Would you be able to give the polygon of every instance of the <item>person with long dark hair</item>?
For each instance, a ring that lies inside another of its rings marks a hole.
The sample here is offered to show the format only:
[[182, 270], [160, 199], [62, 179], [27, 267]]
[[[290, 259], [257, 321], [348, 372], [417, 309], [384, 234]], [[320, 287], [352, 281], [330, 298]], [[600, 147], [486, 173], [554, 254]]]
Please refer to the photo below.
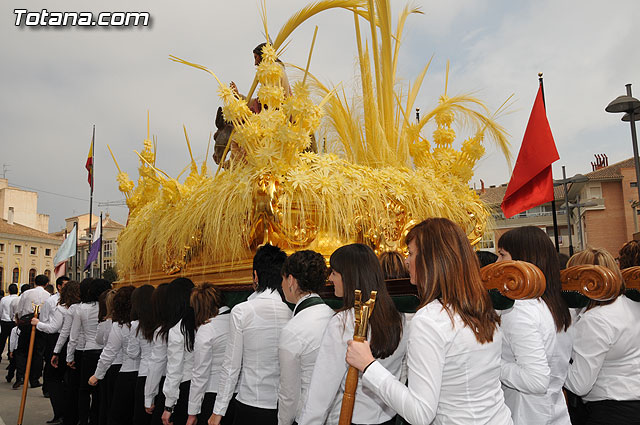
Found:
[[278, 399], [278, 425], [289, 425], [299, 420], [307, 400], [309, 386], [324, 331], [334, 312], [317, 293], [323, 288], [327, 280], [328, 271], [324, 257], [315, 251], [306, 250], [293, 253], [286, 259], [282, 269], [282, 289], [288, 302], [295, 305], [292, 318], [282, 330], [279, 346], [280, 380]]
[[[167, 316], [168, 312], [164, 309], [169, 287], [169, 283], [162, 283], [154, 290], [151, 301], [154, 320], [154, 330], [152, 331], [151, 352], [149, 359], [149, 367], [144, 389], [144, 405], [146, 413], [152, 418], [150, 420], [153, 425], [163, 424], [161, 417], [164, 412], [165, 398], [162, 390], [166, 373], [167, 351], [167, 341], [159, 334], [162, 328], [162, 324], [168, 320]], [[150, 331], [147, 329], [145, 335]]]
[[571, 352], [571, 338], [567, 331], [571, 323], [571, 316], [567, 305], [561, 293], [560, 268], [557, 253], [548, 235], [537, 227], [527, 226], [509, 230], [498, 239], [498, 261], [511, 260], [520, 260], [529, 262], [535, 265], [545, 274], [546, 288], [540, 299], [517, 300], [512, 308], [502, 313], [501, 317], [504, 336], [501, 375], [506, 402], [511, 411], [514, 422], [518, 424], [570, 424], [570, 419], [562, 388], [566, 378]]
[[105, 345], [100, 356], [95, 372], [89, 379], [89, 384], [95, 386], [99, 380], [103, 379], [116, 358], [120, 355], [122, 362], [114, 381], [112, 394], [106, 394], [106, 401], [107, 424], [124, 425], [132, 423], [135, 385], [140, 359], [128, 357], [126, 348], [131, 337], [130, 317], [131, 307], [131, 297], [135, 288], [131, 286], [122, 286], [116, 292], [113, 299], [113, 307], [111, 313], [112, 327]]
[[280, 293], [282, 279], [280, 274], [286, 255], [280, 248], [267, 244], [258, 249], [253, 260], [253, 279], [255, 291], [248, 300], [235, 306], [231, 313], [229, 334], [224, 359], [221, 370], [219, 387], [212, 415], [208, 421], [209, 425], [217, 425], [226, 414], [237, 385], [238, 391], [235, 401], [234, 424], [244, 424], [257, 423], [265, 425], [277, 424], [277, 406], [279, 377], [278, 346], [281, 330], [291, 317], [291, 311], [282, 300]]
[[156, 326], [154, 321], [152, 303], [154, 287], [148, 284], [138, 287], [133, 291], [131, 299], [131, 325], [130, 336], [126, 350], [127, 355], [131, 358], [139, 359], [139, 367], [135, 385], [133, 423], [136, 425], [149, 425], [151, 418], [146, 412], [144, 406], [144, 388], [149, 368], [149, 360], [151, 352], [151, 343], [153, 339], [153, 334]]
[[[355, 323], [354, 307], [355, 303], [355, 289], [361, 289], [363, 300], [368, 300], [371, 291], [377, 291], [375, 306], [369, 320], [369, 341], [374, 356], [397, 379], [401, 377], [402, 365], [406, 350], [406, 340], [403, 336], [404, 318], [396, 308], [387, 290], [380, 262], [371, 248], [362, 244], [350, 244], [337, 249], [331, 256], [329, 281], [333, 283], [335, 295], [343, 299], [343, 306], [330, 320], [323, 335], [310, 383], [307, 402], [299, 422], [300, 425], [331, 423], [336, 423], [340, 412], [340, 404], [345, 388], [345, 378], [349, 366], [345, 360], [347, 342], [353, 338]], [[363, 389], [362, 383], [358, 382], [355, 399], [352, 422], [358, 424], [390, 424], [395, 423], [396, 412], [384, 403], [383, 399]]]
[[177, 278], [169, 284], [165, 301], [164, 309], [167, 313], [166, 321], [162, 322], [160, 327], [159, 336], [167, 342], [167, 354], [166, 375], [162, 391], [165, 397], [164, 410], [162, 414], [162, 421], [164, 425], [174, 424], [179, 425], [184, 425], [187, 420], [189, 389], [193, 365], [193, 351], [195, 336], [195, 321], [193, 310], [190, 305], [190, 294], [194, 286], [193, 282], [186, 278]]
[[111, 289], [111, 284], [103, 279], [96, 279], [88, 282], [86, 296], [74, 314], [67, 350], [67, 365], [72, 368], [77, 367], [75, 360], [76, 347], [80, 347], [83, 341], [82, 359], [78, 398], [78, 408], [79, 424], [84, 425], [88, 424], [95, 425], [99, 424], [99, 394], [95, 387], [89, 385], [89, 379], [95, 371], [103, 345], [96, 341], [99, 308], [98, 299], [103, 292]]
[[418, 310], [412, 319], [407, 351], [408, 387], [399, 381], [395, 372], [387, 368], [372, 352], [374, 341], [364, 343], [349, 341], [346, 358], [349, 363], [363, 372], [362, 379], [365, 392], [380, 400], [412, 424], [445, 424], [508, 425], [512, 424], [509, 410], [505, 404], [500, 382], [500, 360], [502, 337], [499, 328], [500, 319], [481, 280], [479, 262], [466, 236], [458, 225], [444, 218], [430, 218], [411, 228], [405, 239], [409, 250], [408, 263], [411, 283], [417, 286], [420, 302]]
[[610, 424], [631, 425], [640, 423], [640, 326], [640, 305], [624, 296], [625, 288], [621, 273], [612, 255], [605, 250], [589, 248], [571, 257], [568, 263], [569, 267], [582, 264], [591, 264], [603, 266], [611, 270], [622, 283], [620, 293], [610, 300], [599, 301], [591, 300], [587, 307], [579, 313], [575, 324], [572, 328], [574, 340], [571, 360], [565, 385], [567, 389], [579, 396], [586, 402], [587, 418], [585, 424], [590, 425]]
[[[187, 425], [206, 424], [212, 413], [218, 389], [220, 370], [224, 356], [229, 329], [230, 315], [230, 308], [223, 304], [222, 294], [210, 283], [206, 282], [193, 289], [191, 296], [191, 306], [194, 312], [196, 331], [194, 346], [193, 372], [189, 392], [188, 418]], [[225, 424], [232, 424], [233, 418], [229, 410], [221, 422]]]

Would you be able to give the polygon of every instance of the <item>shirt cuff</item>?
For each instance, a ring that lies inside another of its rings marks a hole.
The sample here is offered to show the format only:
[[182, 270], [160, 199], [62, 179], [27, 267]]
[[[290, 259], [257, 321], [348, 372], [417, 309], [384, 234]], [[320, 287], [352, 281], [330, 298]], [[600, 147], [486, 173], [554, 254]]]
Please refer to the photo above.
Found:
[[376, 389], [380, 387], [383, 381], [389, 378], [387, 377], [393, 376], [389, 371], [376, 360], [376, 361], [371, 364], [363, 375], [363, 382], [372, 388]]
[[200, 404], [196, 403], [189, 402], [188, 407], [188, 415], [195, 415], [193, 416], [200, 414], [201, 410], [199, 409], [201, 408]]

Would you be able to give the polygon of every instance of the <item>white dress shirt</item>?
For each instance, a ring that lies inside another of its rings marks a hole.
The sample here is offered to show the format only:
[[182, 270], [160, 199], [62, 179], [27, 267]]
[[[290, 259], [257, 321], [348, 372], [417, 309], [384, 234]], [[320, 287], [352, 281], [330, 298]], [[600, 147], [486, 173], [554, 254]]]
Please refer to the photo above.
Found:
[[195, 337], [193, 356], [193, 371], [190, 385], [188, 411], [188, 415], [198, 415], [201, 411], [201, 406], [205, 393], [216, 393], [218, 390], [219, 376], [227, 341], [230, 320], [229, 307], [225, 306], [220, 308], [218, 315], [212, 318], [206, 323], [200, 326], [197, 331]]
[[36, 326], [37, 330], [44, 332], [48, 334], [54, 334], [60, 332], [64, 321], [64, 317], [66, 308], [60, 305], [55, 305], [53, 309], [48, 312], [48, 321], [40, 320]]
[[412, 424], [468, 424], [507, 425], [513, 423], [508, 409], [505, 404], [500, 382], [500, 357], [502, 338], [500, 330], [495, 331], [492, 343], [479, 344], [472, 330], [465, 326], [458, 314], [454, 315], [454, 323], [439, 301], [434, 301], [417, 311], [410, 323], [407, 352], [408, 388], [400, 382], [377, 361], [370, 365], [363, 376], [365, 388], [373, 390], [386, 403]]
[[153, 404], [155, 396], [158, 394], [160, 381], [166, 372], [167, 354], [167, 343], [159, 334], [160, 327], [155, 330], [153, 340], [151, 344], [151, 352], [149, 362], [147, 378], [145, 382], [144, 399], [145, 408], [150, 408]]
[[139, 361], [138, 377], [145, 377], [148, 375], [151, 352], [151, 343], [144, 338], [141, 332], [138, 333], [139, 321], [131, 321], [131, 328], [129, 341], [126, 350], [127, 355], [131, 358], [137, 358]]
[[[310, 425], [337, 424], [340, 412], [342, 398], [345, 388], [345, 380], [349, 366], [345, 359], [347, 348], [347, 342], [353, 338], [354, 326], [354, 313], [353, 308], [335, 314], [329, 321], [321, 342], [308, 391], [307, 402], [304, 408], [299, 425]], [[377, 424], [385, 422], [395, 416], [396, 412], [390, 407], [372, 390], [362, 386], [362, 380], [358, 380], [352, 422], [362, 424]], [[400, 380], [407, 346], [406, 332], [404, 332], [400, 342], [394, 353], [384, 359], [379, 360], [380, 364], [392, 374], [394, 380]], [[403, 316], [403, 325], [405, 321]]]
[[42, 321], [47, 322], [49, 321], [49, 316], [55, 309], [58, 303], [60, 296], [59, 292], [49, 296], [46, 300], [41, 306], [38, 318]]
[[229, 403], [239, 380], [237, 400], [247, 405], [265, 409], [277, 409], [279, 376], [278, 347], [281, 330], [291, 317], [291, 311], [283, 301], [278, 291], [267, 289], [261, 292], [252, 294], [248, 300], [235, 306], [231, 313], [229, 334], [222, 366], [218, 390], [213, 413], [221, 415], [225, 414]]
[[181, 383], [191, 380], [193, 365], [193, 352], [187, 351], [185, 347], [185, 337], [181, 330], [182, 319], [170, 329], [168, 334], [166, 374], [165, 381], [163, 385], [163, 392], [165, 396], [165, 406], [170, 407], [174, 407], [179, 397], [179, 387]]
[[551, 313], [545, 302], [540, 299], [517, 300], [512, 308], [503, 312], [501, 316], [501, 326], [504, 336], [502, 351], [501, 379], [507, 405], [511, 411], [514, 424], [543, 424], [570, 425], [570, 420], [562, 389], [567, 373], [571, 350], [571, 339], [565, 331], [558, 333]]
[[11, 300], [10, 310], [10, 314], [11, 318], [15, 321], [18, 310], [18, 306], [21, 298], [21, 296], [19, 296]]
[[[96, 340], [96, 336], [98, 325], [98, 311], [99, 307], [97, 302], [92, 302], [88, 303], [80, 303], [75, 311], [67, 348], [67, 361], [70, 362], [74, 361], [74, 354], [76, 349], [81, 350], [98, 350], [103, 348], [103, 344], [98, 344]], [[84, 347], [80, 348], [78, 341], [82, 338], [84, 341]]]
[[578, 395], [582, 396], [585, 401], [616, 400], [640, 400], [640, 303], [635, 302], [622, 295], [609, 305], [595, 307], [580, 314], [574, 326], [573, 362], [569, 367], [569, 373], [565, 384], [568, 389]]
[[14, 326], [16, 327], [13, 327], [9, 338], [9, 345], [8, 350], [9, 352], [13, 352], [17, 349], [19, 336], [21, 331], [20, 330], [18, 326]]
[[[59, 335], [53, 352], [56, 354], [60, 354], [62, 349], [64, 345], [67, 341], [69, 337], [76, 309], [78, 308], [79, 304], [73, 304], [68, 308], [64, 308], [63, 313], [63, 324]], [[84, 340], [78, 341], [78, 349], [83, 349], [84, 345]]]
[[[113, 326], [112, 319], [106, 319], [103, 321], [98, 323], [96, 334], [96, 343], [102, 347], [106, 346], [110, 336]], [[117, 350], [114, 358], [111, 364], [114, 365], [122, 365], [123, 361], [123, 356], [124, 354], [122, 350]]]
[[127, 324], [121, 324], [117, 323], [112, 323], [112, 327], [105, 345], [102, 351], [94, 374], [99, 380], [103, 379], [110, 366], [115, 363], [116, 358], [120, 356], [122, 360], [120, 372], [134, 372], [138, 370], [139, 364], [139, 357], [132, 358], [126, 355], [128, 343], [131, 337], [130, 333], [131, 329]]
[[14, 317], [11, 314], [11, 304], [13, 300], [18, 298], [18, 294], [12, 294], [2, 298], [0, 301], [0, 320], [5, 322], [14, 321]]
[[307, 400], [308, 390], [323, 334], [330, 319], [336, 313], [326, 304], [317, 304], [298, 311], [301, 302], [312, 297], [320, 297], [314, 294], [302, 298], [297, 302], [294, 311], [294, 315], [282, 330], [279, 347], [280, 383], [278, 398], [278, 425], [290, 425], [295, 421], [299, 420]]
[[47, 299], [52, 295], [41, 286], [37, 286], [33, 288], [26, 291], [19, 297], [19, 301], [17, 309], [17, 313], [19, 317], [25, 316], [34, 312], [34, 304], [42, 306]]

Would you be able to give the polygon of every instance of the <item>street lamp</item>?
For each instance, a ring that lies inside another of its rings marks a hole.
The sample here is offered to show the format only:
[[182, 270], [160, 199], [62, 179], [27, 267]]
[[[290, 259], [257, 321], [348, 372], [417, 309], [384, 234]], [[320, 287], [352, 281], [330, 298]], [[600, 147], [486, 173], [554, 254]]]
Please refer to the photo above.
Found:
[[640, 100], [632, 97], [631, 84], [626, 84], [626, 95], [620, 96], [609, 103], [605, 110], [606, 112], [613, 113], [626, 113], [621, 120], [630, 122], [635, 166], [638, 196], [638, 200], [640, 200], [640, 162], [638, 154], [638, 148], [635, 121], [640, 118]]

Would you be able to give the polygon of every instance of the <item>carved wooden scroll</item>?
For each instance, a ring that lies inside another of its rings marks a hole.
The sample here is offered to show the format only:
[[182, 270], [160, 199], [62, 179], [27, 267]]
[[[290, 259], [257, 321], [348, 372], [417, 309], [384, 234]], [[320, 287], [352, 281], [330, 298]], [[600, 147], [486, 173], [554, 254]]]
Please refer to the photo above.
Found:
[[626, 296], [632, 300], [640, 302], [640, 266], [635, 266], [622, 270], [622, 274], [626, 289]]
[[501, 261], [486, 266], [481, 269], [481, 277], [487, 290], [496, 289], [503, 295], [513, 300], [522, 299], [531, 299], [539, 297], [544, 293], [546, 286], [546, 280], [544, 275], [540, 269], [534, 265], [530, 263], [522, 261]]
[[577, 292], [587, 297], [592, 300], [601, 301], [606, 301], [615, 298], [620, 292], [622, 282], [610, 269], [598, 265], [584, 264], [571, 267], [561, 271], [561, 276], [562, 290]]

